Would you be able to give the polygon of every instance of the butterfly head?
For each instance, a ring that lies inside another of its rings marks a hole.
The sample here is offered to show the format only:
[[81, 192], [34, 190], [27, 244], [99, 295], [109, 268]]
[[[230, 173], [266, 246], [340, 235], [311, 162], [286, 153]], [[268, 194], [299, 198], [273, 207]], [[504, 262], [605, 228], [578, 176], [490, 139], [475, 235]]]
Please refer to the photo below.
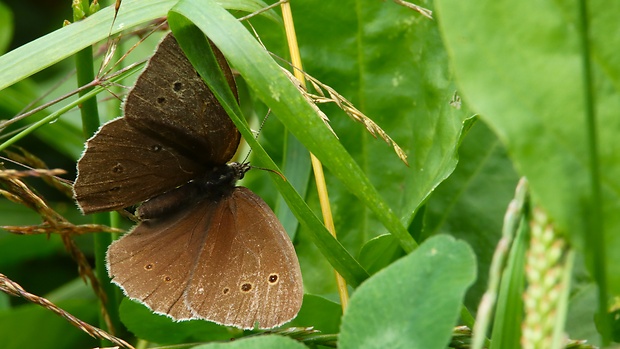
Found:
[[241, 163], [237, 162], [232, 162], [227, 165], [233, 172], [234, 177], [235, 181], [239, 180], [243, 178], [246, 172], [248, 172], [251, 168], [251, 166], [249, 162], [245, 162]]

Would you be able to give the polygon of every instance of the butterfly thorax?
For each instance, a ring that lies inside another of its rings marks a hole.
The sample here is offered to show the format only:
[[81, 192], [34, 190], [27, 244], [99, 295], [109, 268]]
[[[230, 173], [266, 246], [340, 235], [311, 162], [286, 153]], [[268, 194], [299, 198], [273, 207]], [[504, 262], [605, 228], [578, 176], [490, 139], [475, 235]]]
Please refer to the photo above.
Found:
[[185, 184], [145, 201], [137, 210], [136, 215], [143, 220], [158, 218], [175, 213], [189, 205], [199, 202], [206, 199], [215, 202], [231, 195], [235, 187], [236, 182], [243, 178], [244, 174], [250, 169], [249, 163], [241, 163], [233, 162], [233, 163], [215, 166], [202, 176], [190, 181]]

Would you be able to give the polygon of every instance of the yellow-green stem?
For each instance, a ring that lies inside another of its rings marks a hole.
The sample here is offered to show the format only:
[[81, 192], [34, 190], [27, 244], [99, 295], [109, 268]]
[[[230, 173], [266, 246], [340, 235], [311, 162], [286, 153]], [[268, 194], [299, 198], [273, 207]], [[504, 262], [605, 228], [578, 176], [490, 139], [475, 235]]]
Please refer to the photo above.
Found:
[[[336, 233], [330, 206], [327, 188], [321, 162], [311, 153], [312, 166], [314, 171], [318, 194], [325, 226], [331, 234], [335, 237]], [[300, 73], [303, 69], [299, 52], [293, 20], [292, 12], [290, 7], [290, 3], [286, 2], [281, 5], [284, 19], [285, 27], [292, 63], [295, 68], [294, 75], [305, 88], [305, 77]], [[342, 276], [337, 272], [335, 274], [343, 313], [346, 308], [348, 303], [348, 291], [346, 282]]]

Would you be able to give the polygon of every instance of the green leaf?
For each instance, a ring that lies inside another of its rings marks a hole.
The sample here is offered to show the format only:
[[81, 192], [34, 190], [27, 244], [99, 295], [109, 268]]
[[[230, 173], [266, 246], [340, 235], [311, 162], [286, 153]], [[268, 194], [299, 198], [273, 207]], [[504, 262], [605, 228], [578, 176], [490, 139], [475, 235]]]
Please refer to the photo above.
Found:
[[526, 253], [530, 240], [529, 229], [527, 218], [523, 218], [512, 245], [506, 266], [503, 272], [495, 309], [495, 315], [493, 326], [493, 335], [491, 343], [491, 349], [512, 348], [516, 349], [520, 348], [521, 329], [521, 325], [523, 318], [523, 296], [525, 284], [525, 263]]
[[475, 279], [475, 256], [467, 244], [446, 235], [440, 235], [428, 239], [415, 251], [376, 274], [359, 287], [353, 295], [343, 318], [338, 348], [346, 349], [383, 348], [445, 348], [451, 339], [452, 330], [458, 318], [466, 289]]
[[[591, 27], [589, 35], [592, 55], [593, 91], [583, 84], [583, 52], [577, 8], [574, 3], [546, 1], [482, 1], [475, 5], [453, 0], [438, 0], [437, 14], [464, 99], [496, 133], [507, 149], [519, 173], [527, 177], [534, 201], [544, 207], [556, 223], [560, 231], [566, 232], [572, 243], [587, 254], [604, 257], [604, 263], [589, 267], [606, 272], [610, 292], [620, 294], [620, 241], [618, 232], [620, 225], [620, 144], [617, 140], [620, 129], [620, 118], [616, 115], [620, 107], [620, 67], [618, 55], [610, 52], [620, 45], [620, 33], [614, 28], [618, 24], [612, 14], [620, 12], [620, 2], [588, 1]], [[602, 190], [602, 202], [594, 202], [590, 183], [592, 172], [587, 136], [585, 98], [590, 92], [594, 95], [598, 134], [594, 142], [598, 143], [600, 170], [600, 183]], [[599, 205], [603, 208], [602, 231], [594, 229], [589, 220], [593, 208]], [[601, 249], [587, 247], [586, 242], [600, 235]]]
[[[176, 4], [177, 0], [152, 0], [148, 1], [134, 0], [124, 0], [113, 27], [110, 28], [114, 14], [114, 6], [109, 6], [82, 20], [61, 28], [47, 35], [20, 47], [0, 57], [0, 90], [1, 90], [74, 54], [84, 48], [95, 43], [108, 38], [109, 33], [113, 35], [138, 25], [146, 23], [166, 15], [169, 9]], [[224, 6], [230, 9], [237, 9], [251, 12], [261, 9], [264, 5], [263, 1], [252, 0], [218, 1]], [[272, 19], [274, 14], [268, 14]]]
[[239, 340], [227, 343], [216, 343], [197, 346], [192, 348], [199, 349], [236, 349], [234, 348], [243, 349], [249, 348], [256, 349], [307, 349], [306, 346], [292, 339], [275, 335], [267, 335], [263, 336]]
[[170, 318], [163, 315], [155, 314], [145, 306], [137, 302], [124, 298], [119, 309], [121, 320], [126, 327], [130, 331], [139, 338], [158, 343], [165, 344], [179, 344], [181, 343], [226, 340], [239, 337], [244, 331], [229, 328], [210, 322], [202, 320], [195, 320], [179, 322], [175, 322]]
[[[310, 157], [304, 146], [293, 136], [288, 134], [285, 138], [286, 145], [282, 168], [288, 180], [302, 198], [306, 197], [308, 186], [310, 180], [311, 166]], [[282, 224], [291, 237], [294, 240], [298, 226], [298, 222], [293, 213], [288, 207], [284, 199], [280, 197], [274, 210]]]
[[376, 237], [370, 240], [363, 246], [359, 256], [359, 260], [362, 265], [371, 275], [384, 268], [396, 260], [402, 257], [404, 253], [395, 242], [393, 236], [387, 234]]
[[305, 294], [304, 296], [302, 308], [296, 318], [286, 326], [305, 327], [312, 327], [317, 330], [321, 331], [322, 334], [329, 334], [338, 333], [342, 314], [342, 308], [340, 304], [331, 301], [319, 296]]
[[601, 345], [599, 336], [595, 325], [593, 321], [584, 321], [584, 319], [594, 319], [597, 305], [597, 291], [596, 284], [588, 281], [582, 277], [578, 279], [581, 284], [575, 285], [569, 301], [569, 313], [566, 324], [566, 329], [569, 338], [587, 339], [589, 344], [600, 347]]
[[436, 189], [427, 203], [424, 221], [424, 238], [440, 233], [446, 233], [468, 242], [477, 255], [478, 277], [474, 285], [468, 290], [465, 304], [470, 309], [476, 309], [488, 284], [488, 276], [491, 260], [502, 231], [503, 218], [509, 203], [513, 197], [518, 178], [502, 144], [484, 122], [477, 122], [464, 139], [459, 149], [459, 162], [453, 174]]
[[[67, 320], [38, 305], [27, 304], [7, 310], [0, 310], [0, 338], [2, 338], [2, 348], [9, 349], [32, 348], [50, 349], [59, 348], [88, 348], [97, 346], [97, 341], [84, 332], [70, 324]], [[91, 323], [96, 323], [98, 316], [97, 307], [92, 307], [93, 301], [89, 299], [75, 299], [58, 302], [55, 304], [82, 320]]]
[[[74, 54], [84, 48], [108, 37], [110, 26], [113, 16], [113, 7], [108, 7], [83, 20], [57, 30], [18, 48], [0, 57], [0, 90], [12, 84], [46, 68]], [[173, 0], [157, 0], [145, 2], [137, 0], [127, 0], [122, 3], [122, 8], [112, 30], [112, 34], [119, 32], [121, 28], [126, 29], [163, 16], [177, 2]]]
[[[438, 24], [390, 1], [330, 1], [310, 0], [291, 3], [305, 71], [335, 89], [380, 126], [401, 146], [408, 155], [409, 167], [405, 166], [382, 140], [373, 137], [364, 128], [331, 103], [319, 106], [330, 117], [330, 122], [341, 142], [403, 224], [407, 227], [432, 190], [452, 172], [457, 162], [456, 151], [464, 120], [472, 114], [464, 108], [457, 109], [449, 104], [456, 90], [438, 29]], [[370, 239], [391, 232], [378, 217], [376, 212], [362, 205], [354, 192], [344, 185], [335, 170], [326, 164], [327, 183], [339, 241], [355, 256]], [[319, 207], [316, 195], [310, 189], [307, 201], [312, 208]], [[266, 46], [272, 51], [279, 48], [278, 42], [264, 40]], [[310, 260], [321, 258], [308, 251], [298, 251]], [[325, 275], [319, 275], [316, 283], [324, 283]], [[303, 228], [298, 235], [309, 234]]]
[[5, 3], [0, 2], [0, 54], [5, 53], [9, 46], [13, 36], [13, 24], [13, 14], [10, 8], [4, 4]]

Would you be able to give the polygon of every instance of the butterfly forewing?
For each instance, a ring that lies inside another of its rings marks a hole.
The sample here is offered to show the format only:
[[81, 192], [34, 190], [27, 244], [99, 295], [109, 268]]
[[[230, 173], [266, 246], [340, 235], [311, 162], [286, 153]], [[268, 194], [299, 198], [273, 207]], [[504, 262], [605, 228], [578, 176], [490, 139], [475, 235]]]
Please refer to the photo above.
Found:
[[[74, 188], [75, 198], [84, 213], [113, 210], [129, 206], [176, 187], [203, 174], [207, 167], [224, 164], [231, 159], [237, 148], [240, 138], [239, 132], [217, 100], [185, 56], [172, 35], [168, 35], [162, 41], [124, 103], [124, 117], [105, 124], [87, 143], [86, 149], [78, 164], [78, 175]], [[236, 89], [230, 68], [220, 52], [213, 46], [216, 55], [231, 88], [236, 96]]]
[[[129, 124], [162, 140], [199, 162], [214, 165], [223, 164], [230, 160], [236, 151], [241, 135], [222, 106], [195, 70], [180, 48], [176, 40], [172, 35], [168, 35], [160, 44], [144, 71], [137, 80], [135, 86], [130, 92], [124, 105], [124, 114]], [[237, 93], [231, 71], [220, 51], [212, 45], [222, 69], [234, 94]]]
[[129, 126], [124, 118], [119, 118], [102, 126], [95, 136], [87, 142], [87, 149], [78, 163], [78, 175], [74, 187], [74, 195], [83, 212], [87, 213], [120, 209], [140, 202], [180, 185], [205, 172], [205, 165], [198, 163], [159, 141]]

